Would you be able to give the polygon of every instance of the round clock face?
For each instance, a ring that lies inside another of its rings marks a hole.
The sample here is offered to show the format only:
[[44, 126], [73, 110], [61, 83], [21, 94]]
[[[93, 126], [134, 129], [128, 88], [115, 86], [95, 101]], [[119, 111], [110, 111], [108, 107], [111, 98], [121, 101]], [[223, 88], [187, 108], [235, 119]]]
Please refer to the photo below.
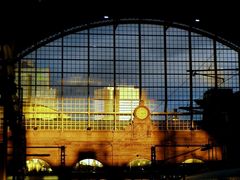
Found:
[[147, 107], [143, 106], [140, 106], [136, 108], [134, 112], [134, 116], [139, 119], [146, 119], [149, 115], [150, 113]]

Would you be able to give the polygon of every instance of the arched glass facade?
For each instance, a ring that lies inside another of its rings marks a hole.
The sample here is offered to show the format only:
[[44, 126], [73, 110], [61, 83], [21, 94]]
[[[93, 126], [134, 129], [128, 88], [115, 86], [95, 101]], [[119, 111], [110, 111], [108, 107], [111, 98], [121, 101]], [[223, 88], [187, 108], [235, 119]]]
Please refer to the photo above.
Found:
[[146, 105], [150, 108], [152, 122], [164, 130], [166, 123], [169, 130], [181, 126], [180, 129], [189, 129], [192, 123], [202, 119], [202, 115], [189, 110], [196, 107], [195, 99], [202, 99], [204, 92], [213, 87], [226, 88], [231, 88], [234, 92], [239, 91], [239, 49], [233, 45], [217, 37], [202, 31], [183, 25], [152, 20], [120, 20], [95, 23], [74, 28], [58, 34], [41, 42], [26, 52], [21, 58], [18, 65], [20, 69], [17, 73], [20, 78], [16, 78], [23, 91], [25, 121], [27, 129], [85, 130], [89, 129], [104, 130], [123, 130], [133, 119], [133, 110], [138, 104], [140, 100], [144, 100]]

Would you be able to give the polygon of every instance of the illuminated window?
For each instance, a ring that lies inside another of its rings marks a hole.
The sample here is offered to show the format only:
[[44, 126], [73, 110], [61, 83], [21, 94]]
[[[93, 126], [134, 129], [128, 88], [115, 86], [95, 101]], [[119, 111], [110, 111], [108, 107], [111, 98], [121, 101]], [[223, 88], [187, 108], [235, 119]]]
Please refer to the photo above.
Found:
[[[230, 88], [235, 92], [239, 90], [239, 65], [239, 48], [223, 39], [219, 39], [194, 28], [187, 28], [179, 24], [165, 24], [161, 22], [146, 20], [141, 22], [130, 19], [127, 23], [123, 20], [119, 20], [117, 24], [99, 22], [94, 25], [74, 28], [64, 31], [66, 34], [60, 33], [40, 42], [37, 47], [25, 51], [16, 73], [20, 72], [21, 78], [15, 78], [19, 85], [23, 89], [24, 112], [27, 129], [33, 129], [36, 125], [38, 129], [75, 130], [87, 130], [88, 126], [95, 130], [122, 130], [129, 125], [132, 117], [133, 110], [140, 100], [144, 99], [152, 114], [151, 118], [162, 130], [163, 121], [171, 120], [175, 109], [178, 113], [178, 126], [167, 127], [173, 130], [188, 130], [193, 121], [196, 125], [202, 118], [202, 114], [196, 113], [190, 109], [197, 106], [194, 100], [202, 98], [204, 92], [213, 87]], [[163, 111], [168, 115], [162, 114]]]
[[103, 164], [97, 160], [93, 159], [84, 159], [80, 161], [75, 165], [74, 169], [78, 171], [85, 172], [94, 172], [102, 168], [103, 168]]
[[41, 172], [48, 172], [46, 173], [52, 172], [52, 170], [50, 166], [46, 161], [39, 159], [31, 159], [26, 161], [27, 172], [33, 173], [38, 172], [36, 173]]
[[205, 162], [199, 159], [193, 158], [189, 158], [191, 159], [187, 159], [181, 163], [203, 163]]
[[151, 165], [151, 161], [147, 159], [136, 159], [132, 161], [127, 165], [131, 168], [129, 169], [138, 169], [143, 170]]

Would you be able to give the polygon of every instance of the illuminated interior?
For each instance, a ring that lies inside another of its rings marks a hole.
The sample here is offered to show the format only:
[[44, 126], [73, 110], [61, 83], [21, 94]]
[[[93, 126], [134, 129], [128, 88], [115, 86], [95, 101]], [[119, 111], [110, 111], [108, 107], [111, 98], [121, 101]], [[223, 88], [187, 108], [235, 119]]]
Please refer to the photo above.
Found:
[[192, 158], [191, 159], [187, 159], [181, 163], [203, 163], [205, 162], [200, 159]]
[[23, 90], [24, 111], [26, 128], [30, 130], [42, 130], [46, 129], [59, 130], [85, 130], [89, 129], [102, 130], [123, 130], [133, 119], [133, 111], [137, 106], [140, 100], [144, 100], [151, 112], [151, 120], [163, 130], [167, 120], [168, 130], [178, 125], [178, 130], [189, 129], [191, 122], [196, 123], [202, 119], [202, 115], [189, 110], [196, 106], [194, 99], [201, 99], [205, 91], [213, 87], [232, 88], [234, 92], [239, 91], [239, 78], [237, 69], [239, 65], [238, 52], [229, 44], [223, 40], [214, 38], [198, 30], [188, 29], [184, 26], [179, 24], [173, 24], [166, 26], [163, 22], [147, 20], [140, 22], [132, 20], [123, 20], [116, 24], [103, 22], [95, 24], [73, 28], [62, 34], [57, 34], [43, 41], [36, 46], [24, 52], [17, 66], [20, 70], [16, 69], [17, 83]]
[[85, 159], [81, 160], [75, 165], [74, 169], [78, 171], [85, 172], [94, 172], [99, 169], [103, 168], [103, 164], [102, 163], [95, 159]]
[[146, 167], [151, 165], [151, 161], [147, 159], [137, 159], [132, 161], [127, 165], [131, 168], [138, 167]]
[[28, 173], [44, 172], [44, 173], [48, 172], [46, 173], [52, 172], [52, 170], [50, 166], [46, 161], [39, 159], [31, 159], [26, 161], [26, 165], [27, 169], [26, 167]]

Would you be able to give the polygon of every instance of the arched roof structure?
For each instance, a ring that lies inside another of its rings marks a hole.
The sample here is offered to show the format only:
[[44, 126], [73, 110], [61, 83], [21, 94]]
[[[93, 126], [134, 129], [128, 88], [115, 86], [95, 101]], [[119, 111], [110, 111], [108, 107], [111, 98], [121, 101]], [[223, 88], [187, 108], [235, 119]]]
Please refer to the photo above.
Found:
[[[33, 45], [18, 55], [20, 60], [18, 64], [20, 80], [17, 78], [19, 86], [23, 87], [23, 98], [26, 106], [45, 106], [57, 111], [45, 113], [58, 113], [70, 118], [60, 118], [53, 120], [47, 119], [58, 128], [67, 129], [85, 129], [92, 128], [108, 130], [112, 129], [119, 130], [124, 128], [132, 119], [133, 111], [140, 101], [144, 99], [151, 112], [151, 120], [156, 121], [172, 121], [177, 114], [179, 120], [188, 121], [198, 121], [202, 119], [202, 115], [192, 111], [185, 111], [196, 107], [194, 100], [202, 97], [205, 91], [212, 88], [230, 88], [234, 92], [239, 91], [239, 47], [219, 37], [199, 29], [186, 25], [165, 21], [146, 19], [120, 19], [116, 20], [109, 20], [78, 26], [58, 33]], [[31, 128], [32, 124], [48, 124], [39, 122], [39, 118], [34, 120], [26, 120], [26, 125]]]

